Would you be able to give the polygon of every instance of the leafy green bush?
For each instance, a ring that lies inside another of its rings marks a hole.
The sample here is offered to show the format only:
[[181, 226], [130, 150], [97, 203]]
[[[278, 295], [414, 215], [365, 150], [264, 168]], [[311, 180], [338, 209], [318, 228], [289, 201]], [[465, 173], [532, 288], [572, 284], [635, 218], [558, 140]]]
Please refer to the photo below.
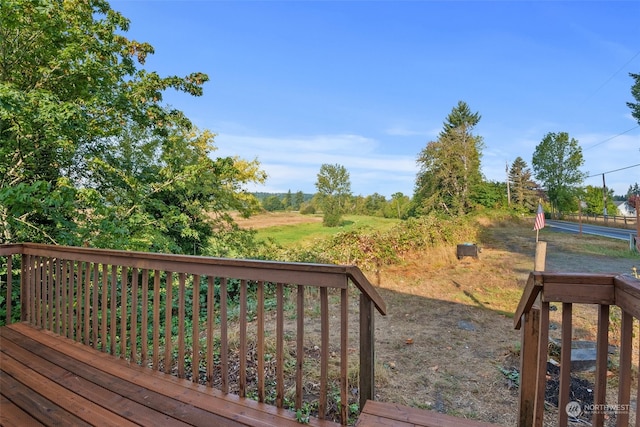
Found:
[[477, 240], [478, 233], [476, 224], [473, 220], [465, 218], [445, 218], [429, 215], [418, 218], [412, 218], [398, 224], [385, 232], [366, 227], [340, 232], [325, 239], [316, 239], [312, 243], [292, 248], [284, 248], [271, 241], [260, 247], [259, 258], [285, 261], [345, 264], [353, 264], [371, 272], [381, 266], [396, 263], [406, 253], [447, 245]]

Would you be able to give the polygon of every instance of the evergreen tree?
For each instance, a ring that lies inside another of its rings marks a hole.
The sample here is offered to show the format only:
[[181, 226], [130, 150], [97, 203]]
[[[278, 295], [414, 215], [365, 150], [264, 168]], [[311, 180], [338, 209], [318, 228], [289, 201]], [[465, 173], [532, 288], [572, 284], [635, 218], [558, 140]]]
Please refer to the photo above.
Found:
[[532, 179], [532, 173], [527, 164], [521, 157], [517, 157], [512, 164], [509, 170], [509, 179], [511, 190], [512, 199], [518, 207], [533, 210], [537, 207], [537, 201], [539, 197], [538, 193], [539, 189], [537, 184]]
[[294, 210], [300, 210], [301, 205], [304, 203], [304, 193], [301, 191], [299, 191], [295, 193], [294, 200], [292, 208]]
[[631, 89], [632, 95], [636, 101], [636, 103], [627, 102], [627, 104], [632, 111], [632, 115], [638, 122], [640, 125], [640, 74], [629, 73], [634, 80], [634, 84]]
[[416, 180], [416, 186], [414, 196], [414, 211], [418, 214], [424, 214], [434, 210], [446, 212], [451, 215], [460, 215], [470, 211], [473, 205], [471, 194], [472, 188], [482, 181], [480, 166], [481, 151], [483, 146], [482, 138], [472, 133], [474, 127], [481, 118], [478, 112], [472, 113], [468, 105], [461, 100], [447, 117], [442, 130], [439, 135], [437, 140], [429, 142], [419, 155], [417, 161], [420, 167]]

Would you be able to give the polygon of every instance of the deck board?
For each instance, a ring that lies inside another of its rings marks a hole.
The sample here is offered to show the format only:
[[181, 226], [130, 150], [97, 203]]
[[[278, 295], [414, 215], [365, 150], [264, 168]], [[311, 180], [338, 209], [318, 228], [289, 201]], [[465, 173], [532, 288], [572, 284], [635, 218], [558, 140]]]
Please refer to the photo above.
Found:
[[59, 351], [51, 350], [47, 355], [48, 360], [36, 354], [31, 353], [11, 340], [10, 333], [4, 333], [1, 351], [21, 362], [29, 369], [42, 373], [47, 379], [55, 382], [69, 390], [81, 395], [92, 402], [111, 409], [119, 415], [137, 424], [147, 425], [180, 426], [184, 427], [188, 425], [126, 397], [125, 396], [134, 390], [123, 390], [122, 383], [114, 380], [100, 371], [92, 370], [83, 363], [76, 363], [72, 366], [68, 365], [72, 359], [65, 358]]
[[367, 401], [364, 407], [361, 415], [356, 424], [357, 427], [380, 426], [425, 427], [492, 427], [492, 425], [484, 422], [456, 417], [436, 412], [413, 408], [393, 403], [380, 402], [374, 401]]
[[[0, 328], [0, 380], [2, 425], [24, 425], [25, 414], [43, 425], [89, 425], [99, 419], [101, 425], [119, 425], [136, 424], [156, 427], [160, 425], [241, 426], [300, 426], [292, 412], [232, 395], [226, 395], [216, 390], [127, 362], [68, 339], [24, 324], [16, 324]], [[335, 426], [339, 424], [312, 418], [309, 424], [319, 426]]]

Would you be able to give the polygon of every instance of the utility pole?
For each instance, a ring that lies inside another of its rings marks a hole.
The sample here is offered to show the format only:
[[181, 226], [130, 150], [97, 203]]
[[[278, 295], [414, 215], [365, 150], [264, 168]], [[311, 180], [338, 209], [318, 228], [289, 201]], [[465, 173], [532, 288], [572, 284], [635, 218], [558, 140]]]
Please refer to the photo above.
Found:
[[602, 176], [603, 182], [603, 213], [605, 224], [607, 221], [607, 206], [606, 208], [607, 203], [606, 190], [605, 175], [603, 172]]
[[510, 208], [511, 204], [510, 183], [509, 177], [508, 162], [506, 162], [505, 170], [506, 174], [507, 193], [508, 197], [508, 205]]

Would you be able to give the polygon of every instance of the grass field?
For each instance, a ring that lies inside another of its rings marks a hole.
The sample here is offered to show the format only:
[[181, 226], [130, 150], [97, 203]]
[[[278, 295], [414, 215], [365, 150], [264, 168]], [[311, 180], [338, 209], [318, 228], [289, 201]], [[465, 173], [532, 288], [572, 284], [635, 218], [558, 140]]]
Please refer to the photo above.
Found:
[[[251, 225], [251, 222], [241, 223], [241, 226], [253, 228], [257, 229], [257, 238], [261, 240], [271, 239], [282, 246], [287, 246], [305, 244], [311, 244], [314, 240], [331, 236], [341, 232], [350, 231], [356, 229], [367, 228], [373, 230], [384, 231], [389, 229], [400, 222], [398, 219], [390, 219], [378, 217], [350, 215], [343, 217], [342, 225], [338, 227], [326, 227], [322, 225], [322, 215], [306, 215], [301, 217], [308, 217], [309, 222], [302, 222], [292, 219], [296, 217], [286, 213], [279, 214], [269, 214], [270, 221], [276, 220], [279, 224], [266, 227]], [[277, 220], [291, 218], [291, 223], [289, 224]]]

